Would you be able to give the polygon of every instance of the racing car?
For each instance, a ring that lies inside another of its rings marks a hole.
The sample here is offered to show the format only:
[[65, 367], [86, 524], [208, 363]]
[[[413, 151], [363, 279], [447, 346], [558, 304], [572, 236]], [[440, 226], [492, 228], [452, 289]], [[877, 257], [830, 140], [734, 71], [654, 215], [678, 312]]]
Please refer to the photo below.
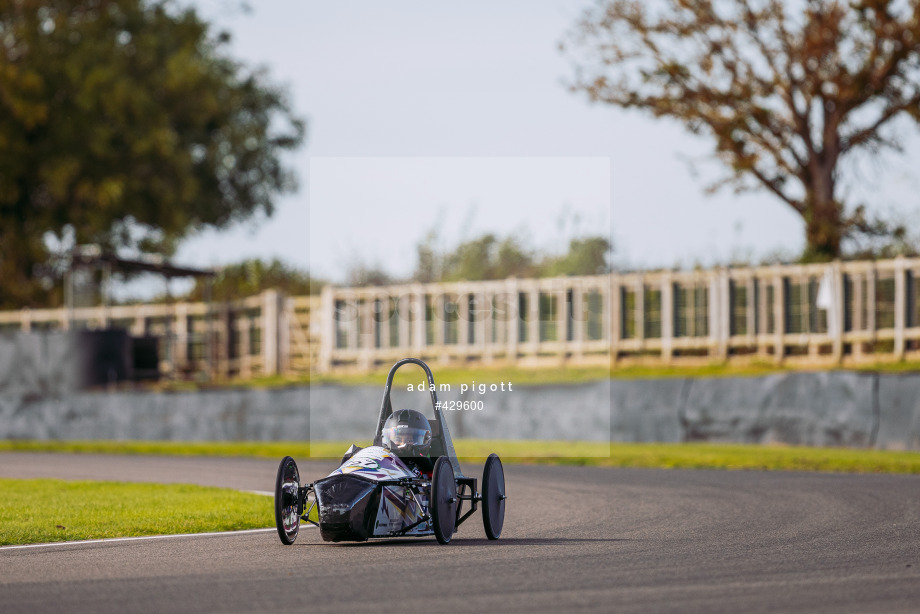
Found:
[[[296, 462], [289, 455], [282, 459], [277, 474], [275, 489], [275, 516], [278, 534], [283, 544], [291, 546], [297, 538], [301, 521], [317, 526], [323, 541], [365, 541], [371, 538], [435, 536], [439, 544], [448, 544], [459, 526], [482, 506], [482, 518], [486, 536], [491, 540], [497, 540], [502, 533], [506, 500], [503, 465], [494, 452], [485, 460], [481, 493], [477, 489], [477, 479], [463, 474], [456, 456], [447, 424], [443, 417], [432, 372], [425, 362], [416, 358], [405, 358], [395, 363], [388, 373], [373, 444], [365, 449], [353, 445], [346, 451], [338, 468], [327, 476], [312, 483], [301, 484]], [[423, 369], [427, 378], [433, 414], [432, 419], [413, 409], [393, 410], [390, 397], [393, 379], [397, 370], [405, 364], [415, 364]], [[470, 505], [464, 513], [464, 502]]]

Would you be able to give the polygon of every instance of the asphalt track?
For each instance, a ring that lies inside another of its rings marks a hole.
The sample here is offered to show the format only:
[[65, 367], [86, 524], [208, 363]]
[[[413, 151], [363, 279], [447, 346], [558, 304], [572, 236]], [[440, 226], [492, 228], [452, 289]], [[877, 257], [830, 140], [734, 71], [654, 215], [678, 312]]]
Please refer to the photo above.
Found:
[[[487, 541], [478, 516], [467, 520], [448, 547], [429, 539], [371, 541], [363, 544], [325, 544], [314, 529], [304, 528], [294, 546], [284, 547], [273, 532], [70, 545], [27, 549], [0, 549], [0, 610], [6, 612], [65, 610], [80, 612], [355, 612], [359, 611], [406, 612], [602, 611], [613, 612], [920, 612], [920, 477], [702, 471], [666, 471], [506, 465], [508, 501], [504, 533], [498, 542]], [[271, 491], [277, 463], [257, 460], [33, 454], [0, 454], [0, 476], [183, 482]], [[301, 475], [306, 480], [326, 475], [334, 463], [302, 462]], [[465, 473], [478, 476], [482, 468], [465, 464]]]

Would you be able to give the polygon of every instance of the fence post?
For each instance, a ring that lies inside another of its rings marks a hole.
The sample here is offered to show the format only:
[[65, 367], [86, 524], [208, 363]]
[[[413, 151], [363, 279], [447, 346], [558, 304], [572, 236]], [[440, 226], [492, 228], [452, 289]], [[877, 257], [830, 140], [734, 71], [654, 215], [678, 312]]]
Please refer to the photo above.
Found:
[[834, 296], [833, 307], [835, 311], [836, 327], [835, 335], [832, 345], [832, 352], [835, 362], [841, 363], [843, 358], [843, 338], [846, 331], [845, 310], [844, 277], [841, 264], [839, 260], [834, 260], [832, 271]]
[[319, 366], [320, 372], [325, 373], [331, 372], [337, 337], [337, 321], [335, 310], [334, 290], [331, 285], [327, 285], [322, 288], [320, 298], [320, 308], [316, 314], [311, 311], [310, 317], [312, 321], [315, 317], [319, 322], [311, 321], [310, 327], [318, 326], [320, 331]]
[[[853, 290], [852, 307], [852, 319], [853, 323], [852, 328], [855, 333], [860, 334], [866, 330], [866, 322], [864, 306], [865, 304], [865, 272], [861, 271], [851, 270], [850, 277]], [[863, 342], [860, 340], [852, 342], [851, 350], [854, 360], [858, 361], [862, 358], [863, 352]]]
[[469, 337], [471, 318], [471, 311], [469, 307], [470, 292], [468, 288], [462, 286], [458, 289], [457, 300], [457, 342], [458, 348], [464, 355], [468, 356], [470, 350]]
[[[229, 378], [231, 369], [231, 363], [232, 347], [234, 336], [231, 329], [233, 320], [231, 316], [230, 307], [227, 302], [223, 302], [220, 306], [219, 311], [215, 314], [211, 314], [212, 319], [216, 315], [219, 325], [216, 329], [212, 326], [211, 340], [216, 346], [217, 353], [216, 360], [216, 365], [213, 369], [218, 377], [223, 378]], [[216, 377], [213, 372], [211, 378]]]
[[550, 296], [555, 295], [557, 303], [556, 326], [556, 339], [559, 344], [559, 364], [565, 364], [569, 347], [568, 340], [568, 307], [567, 303], [568, 285], [567, 280], [561, 280], [559, 283], [560, 288], [553, 293], [552, 290]]
[[374, 316], [374, 297], [369, 293], [365, 292], [363, 298], [363, 303], [358, 300], [359, 309], [361, 313], [361, 325], [359, 331], [359, 339], [358, 343], [359, 353], [357, 368], [364, 370], [369, 370], [373, 362], [373, 354], [376, 350], [376, 322]]
[[540, 334], [540, 308], [539, 304], [540, 298], [540, 289], [536, 282], [532, 281], [532, 286], [529, 292], [528, 307], [528, 342], [532, 349], [532, 353], [535, 357], [539, 354]]
[[877, 301], [878, 299], [876, 290], [877, 272], [875, 263], [871, 262], [866, 273], [866, 290], [864, 298], [866, 309], [866, 328], [870, 341], [872, 353], [876, 351], [875, 345], [877, 332]]
[[261, 325], [262, 331], [262, 352], [263, 356], [262, 367], [263, 375], [276, 375], [279, 371], [279, 338], [280, 304], [280, 294], [278, 290], [270, 289], [262, 293]]
[[732, 303], [731, 299], [730, 282], [728, 269], [723, 268], [718, 271], [718, 282], [720, 302], [720, 315], [719, 344], [718, 351], [720, 359], [727, 360], [729, 353], [729, 341], [731, 333]]
[[622, 295], [620, 279], [619, 275], [611, 272], [608, 287], [608, 301], [606, 310], [608, 319], [608, 337], [610, 341], [610, 360], [611, 366], [615, 366], [619, 357], [619, 341], [622, 337], [622, 333], [621, 329], [622, 325], [621, 306]]
[[673, 285], [672, 277], [670, 273], [665, 273], [662, 278], [661, 283], [661, 333], [662, 359], [666, 362], [671, 362], [673, 355], [674, 321], [674, 308]]
[[175, 326], [175, 342], [173, 354], [173, 373], [180, 373], [184, 371], [187, 365], [188, 359], [188, 307], [187, 303], [177, 303], [174, 310]]
[[435, 294], [433, 298], [433, 310], [432, 314], [434, 329], [433, 341], [435, 346], [438, 346], [440, 354], [444, 356], [444, 347], [446, 344], [446, 298], [443, 288], [438, 286]]
[[587, 311], [585, 308], [585, 294], [588, 286], [580, 279], [573, 284], [572, 291], [572, 312], [571, 323], [573, 327], [573, 344], [574, 342], [573, 356], [580, 360], [584, 357], [584, 347], [587, 336], [586, 332], [587, 324]]
[[412, 354], [410, 347], [411, 331], [410, 329], [411, 325], [412, 296], [410, 292], [409, 294], [401, 294], [396, 297], [394, 318], [397, 317], [397, 343], [400, 353], [406, 356], [411, 356]]
[[637, 276], [634, 288], [635, 296], [635, 312], [634, 316], [635, 320], [636, 338], [639, 342], [640, 350], [645, 351], [645, 286], [644, 275], [641, 274]]
[[505, 360], [517, 362], [520, 323], [520, 318], [519, 307], [520, 303], [517, 280], [516, 278], [509, 278], [506, 283], [506, 288], [507, 296], [505, 314], [506, 341], [507, 345]]
[[296, 317], [293, 299], [288, 297], [282, 291], [279, 295], [280, 308], [279, 319], [279, 363], [278, 368], [280, 373], [287, 373], [291, 371], [291, 355], [292, 351], [291, 334], [292, 322]]
[[413, 335], [413, 346], [416, 356], [421, 357], [424, 349], [427, 345], [427, 314], [425, 292], [422, 284], [413, 284], [410, 298], [410, 312], [412, 319]]
[[720, 313], [722, 305], [719, 281], [718, 277], [711, 272], [708, 276], [707, 290], [708, 296], [708, 311], [707, 315], [708, 321], [709, 353], [711, 358], [714, 352], [717, 357], [721, 358], [721, 315]]
[[476, 295], [477, 314], [476, 325], [476, 338], [477, 344], [483, 353], [482, 358], [484, 364], [491, 364], [493, 361], [493, 334], [494, 318], [492, 306], [493, 306], [494, 292], [489, 292], [485, 285], [482, 290]]
[[774, 361], [778, 364], [784, 360], [785, 347], [784, 346], [784, 337], [786, 325], [785, 318], [785, 288], [784, 279], [778, 268], [774, 273], [773, 283], [774, 287], [774, 302], [773, 306], [774, 318]]
[[895, 287], [894, 292], [894, 355], [897, 360], [903, 360], [905, 352], [905, 317], [907, 312], [906, 303], [906, 288], [905, 265], [903, 256], [898, 256], [895, 261], [894, 276]]
[[239, 371], [242, 376], [247, 379], [252, 377], [252, 345], [251, 330], [252, 328], [251, 315], [244, 310], [241, 310], [239, 317], [236, 321], [235, 325], [239, 332], [240, 338], [239, 365]]

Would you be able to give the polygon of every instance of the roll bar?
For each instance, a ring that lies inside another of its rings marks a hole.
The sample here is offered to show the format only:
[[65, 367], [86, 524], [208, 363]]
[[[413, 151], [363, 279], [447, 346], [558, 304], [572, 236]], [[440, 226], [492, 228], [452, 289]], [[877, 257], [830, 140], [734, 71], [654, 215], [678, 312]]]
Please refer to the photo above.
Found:
[[464, 478], [454, 449], [448, 427], [441, 411], [441, 406], [438, 400], [437, 391], [432, 373], [427, 364], [418, 358], [409, 357], [397, 361], [391, 368], [387, 377], [381, 405], [378, 423], [373, 444], [377, 446], [381, 445], [384, 425], [387, 419], [393, 412], [390, 396], [394, 375], [399, 368], [406, 364], [414, 364], [420, 366], [426, 374], [432, 407], [438, 426], [437, 433], [432, 433], [433, 445], [436, 439], [440, 438], [441, 448], [450, 461], [456, 478]]

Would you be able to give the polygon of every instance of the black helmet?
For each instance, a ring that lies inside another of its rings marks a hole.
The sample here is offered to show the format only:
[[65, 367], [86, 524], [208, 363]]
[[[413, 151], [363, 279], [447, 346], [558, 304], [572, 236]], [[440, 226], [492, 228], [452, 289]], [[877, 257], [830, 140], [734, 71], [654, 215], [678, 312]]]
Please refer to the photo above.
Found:
[[385, 422], [382, 435], [382, 446], [391, 452], [403, 457], [427, 455], [430, 448], [432, 435], [430, 423], [424, 415], [417, 411], [409, 409], [401, 409], [391, 414]]

